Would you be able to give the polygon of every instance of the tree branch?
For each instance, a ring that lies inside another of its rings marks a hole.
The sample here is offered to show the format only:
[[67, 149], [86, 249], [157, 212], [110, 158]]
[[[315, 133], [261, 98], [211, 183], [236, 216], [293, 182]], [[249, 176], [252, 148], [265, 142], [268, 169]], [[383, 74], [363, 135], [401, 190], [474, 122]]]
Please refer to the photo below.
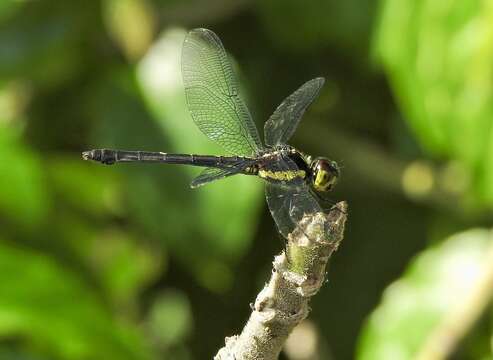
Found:
[[277, 359], [283, 345], [289, 334], [295, 326], [308, 316], [309, 310], [308, 303], [311, 297], [319, 291], [324, 281], [326, 265], [331, 255], [338, 247], [342, 240], [345, 223], [347, 216], [347, 202], [340, 202], [330, 209], [327, 214], [319, 213], [306, 215], [302, 220], [296, 230], [289, 234], [286, 251], [275, 257], [273, 264], [273, 270], [270, 280], [258, 295], [252, 309], [250, 317], [241, 334], [226, 338], [226, 345], [220, 349], [214, 360], [272, 360]]

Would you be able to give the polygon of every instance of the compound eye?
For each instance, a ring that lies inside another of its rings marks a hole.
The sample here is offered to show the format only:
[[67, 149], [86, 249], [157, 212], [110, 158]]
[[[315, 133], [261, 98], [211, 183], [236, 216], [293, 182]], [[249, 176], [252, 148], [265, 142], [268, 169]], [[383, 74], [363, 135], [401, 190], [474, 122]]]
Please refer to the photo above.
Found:
[[333, 170], [330, 166], [321, 161], [314, 167], [313, 186], [316, 191], [325, 192], [331, 190], [337, 181], [337, 172]]

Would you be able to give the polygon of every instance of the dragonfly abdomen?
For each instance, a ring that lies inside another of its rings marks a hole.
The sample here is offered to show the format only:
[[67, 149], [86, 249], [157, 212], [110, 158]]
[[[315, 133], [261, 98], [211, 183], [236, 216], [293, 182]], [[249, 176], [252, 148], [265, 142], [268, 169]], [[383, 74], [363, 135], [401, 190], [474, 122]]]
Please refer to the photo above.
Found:
[[83, 158], [86, 160], [91, 160], [110, 165], [119, 162], [147, 162], [188, 165], [204, 167], [215, 167], [220, 168], [232, 166], [247, 159], [246, 158], [237, 156], [219, 156], [205, 155], [183, 154], [172, 154], [161, 152], [129, 151], [123, 150], [98, 149], [83, 152]]

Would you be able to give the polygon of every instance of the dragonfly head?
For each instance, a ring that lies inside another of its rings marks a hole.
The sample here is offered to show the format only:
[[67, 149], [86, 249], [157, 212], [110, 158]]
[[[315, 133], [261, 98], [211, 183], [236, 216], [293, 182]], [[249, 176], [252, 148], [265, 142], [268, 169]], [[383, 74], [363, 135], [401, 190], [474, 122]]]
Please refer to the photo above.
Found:
[[339, 168], [336, 162], [322, 157], [318, 157], [311, 161], [310, 166], [312, 173], [311, 177], [311, 181], [313, 188], [317, 191], [322, 192], [326, 192], [331, 190], [337, 182], [340, 173]]

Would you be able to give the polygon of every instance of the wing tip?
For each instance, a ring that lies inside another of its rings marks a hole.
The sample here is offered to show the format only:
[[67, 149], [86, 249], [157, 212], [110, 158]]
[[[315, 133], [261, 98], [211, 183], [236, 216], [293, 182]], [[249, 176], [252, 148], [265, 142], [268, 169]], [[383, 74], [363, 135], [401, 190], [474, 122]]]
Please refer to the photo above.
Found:
[[194, 28], [189, 31], [190, 35], [192, 33], [206, 33], [211, 32], [211, 30], [204, 28]]
[[205, 38], [210, 39], [214, 40], [213, 41], [221, 43], [219, 38], [212, 30], [205, 28], [194, 28], [189, 31], [186, 37], [187, 38], [189, 38], [193, 36], [196, 36], [203, 39]]

